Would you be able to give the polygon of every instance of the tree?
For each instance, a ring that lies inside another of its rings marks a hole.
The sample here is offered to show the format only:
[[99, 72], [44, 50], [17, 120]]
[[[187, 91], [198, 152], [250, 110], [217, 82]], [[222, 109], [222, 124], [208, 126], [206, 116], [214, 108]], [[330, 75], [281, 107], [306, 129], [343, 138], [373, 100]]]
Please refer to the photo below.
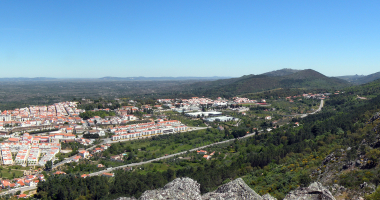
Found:
[[302, 187], [306, 187], [310, 184], [311, 180], [310, 176], [308, 174], [304, 173], [300, 175], [299, 180], [300, 184]]
[[167, 180], [171, 180], [175, 179], [175, 175], [176, 177], [175, 172], [175, 171], [169, 168], [166, 172]]
[[128, 160], [133, 160], [135, 156], [134, 152], [132, 150], [129, 155]]
[[52, 166], [53, 164], [51, 160], [49, 161], [47, 161], [45, 165], [45, 169], [46, 171], [50, 171], [52, 168]]

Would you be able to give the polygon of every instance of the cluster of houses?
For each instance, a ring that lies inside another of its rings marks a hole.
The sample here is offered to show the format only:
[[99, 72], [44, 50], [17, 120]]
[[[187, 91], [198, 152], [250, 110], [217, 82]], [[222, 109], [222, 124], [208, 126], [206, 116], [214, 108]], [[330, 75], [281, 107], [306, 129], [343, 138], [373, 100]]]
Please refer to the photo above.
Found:
[[98, 153], [104, 151], [110, 147], [112, 145], [108, 143], [103, 145], [102, 145], [99, 147], [93, 149], [89, 155], [90, 156], [91, 156], [96, 153]]
[[237, 104], [251, 103], [255, 103], [258, 101], [254, 100], [251, 100], [247, 98], [235, 97], [233, 97], [233, 102]]
[[229, 100], [219, 97], [217, 99], [213, 100], [209, 98], [192, 97], [191, 99], [158, 99], [157, 102], [163, 104], [163, 105], [168, 107], [172, 110], [179, 112], [183, 112], [198, 111], [202, 109], [203, 107], [212, 108], [210, 107], [216, 108], [220, 108], [222, 107], [227, 108], [231, 105], [242, 104], [254, 103], [259, 104], [265, 103], [265, 100], [258, 102], [255, 100], [251, 100], [247, 98], [235, 97], [232, 98], [232, 100]]
[[[61, 143], [56, 143], [50, 142], [52, 137], [56, 137], [56, 135], [48, 136], [32, 136], [27, 133], [24, 133], [23, 136], [15, 138], [9, 138], [7, 142], [0, 143], [1, 154], [1, 158], [2, 164], [7, 165], [11, 165], [15, 164], [19, 165], [23, 165], [36, 166], [34, 165], [45, 166], [46, 162], [54, 159], [56, 154], [60, 152], [61, 148]], [[12, 153], [16, 155], [14, 159], [12, 156]]]
[[[86, 159], [91, 157], [98, 153], [102, 152], [109, 148], [110, 148], [111, 144], [105, 144], [91, 150], [91, 151], [84, 150], [80, 150], [77, 156], [76, 156], [70, 161], [74, 162], [78, 162], [82, 159]], [[111, 161], [116, 161], [123, 162], [124, 160], [124, 156], [128, 155], [125, 153], [123, 153], [118, 155], [112, 156], [110, 158]], [[104, 168], [105, 166], [101, 164], [98, 164], [97, 167], [100, 168]]]
[[[328, 97], [332, 94], [330, 93], [323, 93], [317, 94], [310, 93], [306, 94], [299, 95], [293, 96], [289, 96], [285, 98], [291, 102], [293, 102], [295, 98], [296, 99], [301, 100], [301, 98], [312, 99], [318, 99], [322, 100], [326, 98], [330, 98]], [[339, 94], [339, 91], [336, 93], [334, 94]]]
[[165, 106], [169, 107], [169, 108], [178, 112], [189, 111], [195, 111], [199, 110], [203, 107], [213, 107], [226, 106], [228, 105], [228, 101], [219, 97], [215, 100], [209, 99], [211, 98], [197, 97], [193, 97], [190, 99], [158, 99], [156, 102], [161, 103]]
[[86, 122], [88, 126], [103, 125], [115, 125], [128, 123], [128, 122], [137, 120], [138, 118], [135, 116], [131, 114], [126, 114], [119, 111], [124, 111], [122, 110], [117, 110], [120, 115], [118, 116], [109, 116], [105, 118], [104, 119], [98, 116], [95, 116], [91, 118], [86, 120]]
[[[134, 106], [122, 106], [121, 108], [113, 110], [116, 114], [116, 116], [108, 116], [104, 118], [98, 117], [100, 116], [95, 116], [91, 118], [86, 120], [86, 124], [89, 126], [102, 125], [115, 125], [126, 124], [129, 122], [139, 120], [139, 118], [134, 115], [133, 114], [133, 113], [140, 112], [149, 112], [149, 110], [156, 109], [162, 109], [161, 105], [156, 105], [152, 106], [148, 105], [143, 105], [139, 108]], [[143, 117], [146, 118], [152, 117], [152, 115], [150, 114], [144, 114]], [[93, 111], [103, 110], [108, 112], [112, 110], [108, 109], [96, 109]]]
[[39, 181], [45, 181], [45, 178], [43, 174], [38, 174], [34, 175], [28, 175], [22, 178], [16, 178], [12, 180], [4, 179], [1, 180], [1, 186], [3, 189], [7, 189], [20, 187], [29, 186], [35, 186], [37, 185]]
[[64, 124], [65, 122], [70, 123], [85, 123], [79, 116], [80, 113], [85, 112], [84, 110], [75, 108], [77, 107], [76, 102], [60, 102], [52, 105], [46, 106], [33, 106], [11, 110], [5, 110], [1, 112], [0, 117], [0, 129], [7, 130], [11, 129], [15, 127], [27, 127], [46, 126]]
[[94, 141], [94, 140], [82, 138], [77, 138], [75, 141], [85, 146], [92, 145]]
[[146, 137], [156, 135], [167, 134], [187, 131], [188, 127], [177, 120], [173, 120], [165, 121], [158, 120], [157, 122], [152, 122], [135, 124], [131, 125], [121, 126], [113, 128], [110, 131], [114, 134], [111, 139], [115, 141], [118, 140], [132, 139], [135, 138]]
[[237, 121], [240, 119], [238, 118], [237, 118], [229, 116], [218, 116], [216, 117], [212, 117], [204, 119], [205, 122], [224, 122], [233, 121]]
[[97, 147], [89, 151], [82, 149], [81, 151], [80, 149], [78, 154], [72, 158], [71, 158], [70, 162], [78, 162], [82, 159], [87, 159], [91, 157], [95, 154], [101, 152], [102, 152], [111, 146], [111, 144], [105, 144], [98, 147]]
[[207, 160], [211, 159], [211, 158], [215, 153], [215, 151], [211, 153], [208, 155], [207, 156], [208, 152], [204, 150], [199, 150], [198, 149], [197, 154], [203, 155], [203, 159], [204, 158]]
[[[240, 119], [228, 116], [222, 116], [222, 112], [213, 111], [209, 111], [207, 112], [189, 112], [185, 114], [186, 116], [194, 118], [198, 117], [202, 117], [205, 122], [211, 122], [218, 121], [223, 122], [232, 121], [236, 121]], [[209, 118], [206, 118], [207, 117]]]

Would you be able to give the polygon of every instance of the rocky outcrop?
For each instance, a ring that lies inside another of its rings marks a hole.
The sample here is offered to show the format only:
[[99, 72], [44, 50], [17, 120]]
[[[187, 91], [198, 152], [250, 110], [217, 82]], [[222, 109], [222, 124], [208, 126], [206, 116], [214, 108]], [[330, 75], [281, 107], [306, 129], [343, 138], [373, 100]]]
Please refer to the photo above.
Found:
[[136, 198], [132, 197], [120, 197], [116, 199], [114, 200], [136, 200]]
[[[201, 197], [200, 188], [200, 184], [189, 178], [177, 178], [163, 187], [162, 189], [150, 190], [143, 193], [139, 200], [203, 200], [278, 200], [269, 194], [261, 196], [253, 190], [240, 178], [223, 185], [214, 191], [205, 194]], [[321, 183], [316, 182], [307, 187], [303, 188], [299, 188], [289, 193], [284, 200], [335, 200], [329, 190], [323, 187]], [[136, 200], [135, 198], [121, 197], [115, 200]]]
[[264, 199], [253, 190], [240, 178], [223, 185], [219, 187], [216, 191], [207, 193], [201, 197], [204, 200], [223, 200], [227, 199], [232, 200], [262, 200]]
[[277, 200], [277, 198], [273, 197], [269, 194], [266, 194], [262, 196], [263, 200]]
[[140, 200], [159, 200], [163, 199], [188, 200], [202, 200], [201, 194], [200, 191], [200, 184], [199, 184], [195, 181], [189, 178], [178, 178], [165, 185], [163, 189], [145, 191], [139, 199]]
[[337, 184], [333, 184], [330, 188], [331, 190], [331, 194], [332, 192], [333, 196], [339, 196], [343, 194], [343, 193], [347, 191], [347, 189], [343, 186], [341, 186]]
[[314, 182], [308, 187], [302, 187], [292, 191], [287, 195], [285, 196], [284, 200], [335, 200], [334, 196], [333, 196], [329, 190], [322, 186], [322, 184], [318, 182]]

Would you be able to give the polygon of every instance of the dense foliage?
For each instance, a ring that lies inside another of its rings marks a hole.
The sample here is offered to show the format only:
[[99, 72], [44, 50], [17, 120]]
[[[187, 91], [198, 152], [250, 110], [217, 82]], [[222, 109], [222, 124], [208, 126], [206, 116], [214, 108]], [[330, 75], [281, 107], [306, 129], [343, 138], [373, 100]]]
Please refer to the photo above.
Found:
[[104, 118], [108, 116], [115, 116], [115, 112], [110, 111], [110, 112], [105, 111], [101, 110], [99, 111], [87, 111], [83, 113], [82, 112], [79, 116], [84, 119], [86, 120], [93, 117], [98, 116], [102, 118]]

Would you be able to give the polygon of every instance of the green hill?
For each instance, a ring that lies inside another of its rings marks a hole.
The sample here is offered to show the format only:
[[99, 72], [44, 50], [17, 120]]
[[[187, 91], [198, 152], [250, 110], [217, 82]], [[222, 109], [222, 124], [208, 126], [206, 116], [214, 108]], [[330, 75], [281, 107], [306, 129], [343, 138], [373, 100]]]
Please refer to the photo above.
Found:
[[272, 76], [284, 76], [289, 75], [300, 71], [302, 70], [297, 70], [288, 68], [284, 68], [284, 69], [277, 70], [269, 72], [263, 74], [261, 75]]
[[[257, 92], [279, 88], [294, 88], [317, 89], [339, 89], [352, 85], [344, 80], [328, 77], [318, 72], [311, 69], [301, 70], [295, 70], [285, 69], [258, 75], [248, 75], [237, 78], [205, 82], [201, 82], [190, 85], [190, 90], [194, 95], [221, 96], [227, 97], [247, 93]], [[280, 75], [285, 74], [287, 75]]]

